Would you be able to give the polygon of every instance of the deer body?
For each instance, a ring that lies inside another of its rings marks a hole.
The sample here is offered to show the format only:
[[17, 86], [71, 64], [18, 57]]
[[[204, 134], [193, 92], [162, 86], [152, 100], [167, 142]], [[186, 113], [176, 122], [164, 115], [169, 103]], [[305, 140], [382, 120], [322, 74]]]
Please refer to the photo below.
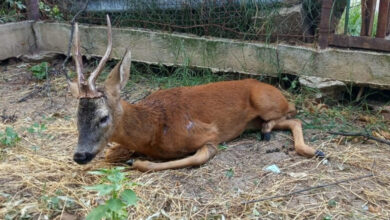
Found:
[[253, 80], [242, 80], [214, 83], [191, 87], [183, 87], [159, 91], [151, 95], [137, 104], [132, 105], [122, 101], [123, 114], [118, 119], [115, 126], [116, 128], [111, 140], [138, 152], [154, 158], [163, 159], [173, 159], [185, 156], [193, 153], [207, 143], [217, 144], [236, 138], [250, 125], [261, 128], [261, 122], [265, 120], [277, 119], [287, 114], [290, 109], [286, 100], [277, 89], [269, 85]]
[[288, 129], [292, 131], [297, 153], [309, 157], [315, 156], [324, 157], [323, 153], [308, 146], [304, 142], [300, 121], [291, 118], [296, 112], [294, 105], [289, 103], [278, 89], [270, 85], [252, 79], [222, 82], [190, 87], [182, 87], [158, 91], [136, 104], [131, 104], [120, 99], [120, 90], [125, 86], [130, 74], [131, 54], [128, 50], [122, 60], [117, 64], [109, 75], [102, 90], [98, 90], [95, 85], [96, 76], [101, 72], [111, 52], [111, 31], [109, 18], [107, 16], [109, 46], [97, 69], [91, 73], [86, 82], [82, 73], [82, 62], [77, 23], [75, 29], [75, 47], [74, 58], [78, 75], [77, 82], [68, 82], [70, 90], [75, 97], [79, 98], [78, 119], [79, 140], [74, 159], [78, 164], [84, 164], [90, 161], [110, 142], [116, 142], [118, 145], [107, 150], [106, 159], [111, 162], [119, 162], [130, 159], [132, 152], [141, 153], [151, 158], [169, 160], [161, 163], [136, 160], [131, 165], [136, 169], [143, 171], [154, 171], [200, 165], [206, 162], [216, 154], [218, 144], [235, 138], [247, 129], [259, 129], [268, 137], [272, 129]]

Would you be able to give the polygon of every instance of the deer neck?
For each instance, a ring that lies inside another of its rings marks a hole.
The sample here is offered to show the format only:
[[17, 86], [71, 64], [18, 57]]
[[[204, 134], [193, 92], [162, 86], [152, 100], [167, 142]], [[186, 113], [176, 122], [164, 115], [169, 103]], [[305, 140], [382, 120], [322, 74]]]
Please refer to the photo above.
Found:
[[135, 104], [131, 104], [121, 99], [120, 104], [122, 109], [116, 117], [113, 134], [110, 140], [111, 142], [115, 142], [132, 150], [136, 150], [146, 145], [150, 145], [154, 139], [158, 126], [158, 117], [154, 114], [152, 110], [144, 106]]

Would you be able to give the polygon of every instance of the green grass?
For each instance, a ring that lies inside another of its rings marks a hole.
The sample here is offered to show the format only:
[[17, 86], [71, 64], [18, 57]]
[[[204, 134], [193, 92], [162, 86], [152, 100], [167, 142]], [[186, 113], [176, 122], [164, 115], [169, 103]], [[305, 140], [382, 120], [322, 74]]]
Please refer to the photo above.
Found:
[[[300, 109], [299, 114], [296, 116], [302, 120], [304, 129], [314, 129], [326, 131], [337, 131], [360, 132], [380, 130], [389, 131], [389, 124], [379, 112], [371, 110], [369, 107], [368, 102], [371, 98], [377, 96], [377, 93], [369, 93], [358, 101], [351, 99], [357, 95], [350, 90], [347, 90], [344, 99], [336, 102], [335, 100], [327, 99], [323, 100], [322, 103], [328, 103], [327, 108], [320, 110], [315, 109], [311, 111], [306, 105], [311, 102], [312, 102], [315, 107], [316, 103], [313, 102], [315, 96], [316, 90], [312, 89], [301, 88], [294, 96], [294, 102], [298, 109]], [[363, 122], [359, 120], [364, 116], [372, 118], [373, 120], [369, 122]]]
[[[353, 36], [360, 36], [362, 18], [361, 17], [361, 4], [357, 4], [350, 7], [347, 34]], [[344, 34], [344, 29], [346, 18], [346, 12], [344, 12], [342, 16], [338, 25], [337, 30], [336, 32], [340, 34]], [[378, 14], [379, 13], [375, 13], [374, 20], [373, 28], [372, 32], [372, 36], [375, 36], [377, 30]]]
[[162, 65], [147, 65], [139, 63], [132, 65], [131, 70], [130, 82], [129, 83], [130, 87], [134, 83], [145, 83], [158, 88], [164, 89], [183, 86], [191, 86], [203, 84], [231, 79], [231, 75], [224, 75], [213, 73], [208, 69], [197, 69], [191, 68], [187, 66], [173, 67], [169, 67]]

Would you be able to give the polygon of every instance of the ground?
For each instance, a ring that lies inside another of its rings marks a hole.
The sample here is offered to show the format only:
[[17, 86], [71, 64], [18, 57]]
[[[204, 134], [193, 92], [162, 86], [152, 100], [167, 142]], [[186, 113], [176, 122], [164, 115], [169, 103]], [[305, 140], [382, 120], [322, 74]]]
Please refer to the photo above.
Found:
[[[126, 174], [134, 182], [139, 184], [132, 186], [139, 199], [137, 205], [128, 208], [129, 219], [304, 219], [390, 219], [390, 145], [362, 139], [336, 136], [326, 133], [327, 129], [367, 127], [375, 130], [377, 136], [386, 137], [389, 123], [381, 114], [370, 112], [356, 112], [351, 106], [343, 106], [336, 108], [316, 104], [310, 100], [298, 95], [288, 95], [289, 99], [297, 102], [300, 110], [299, 118], [303, 119], [305, 127], [304, 134], [307, 143], [325, 152], [331, 159], [324, 160], [303, 158], [294, 152], [290, 132], [275, 131], [270, 142], [261, 141], [259, 133], [247, 133], [233, 141], [221, 145], [218, 154], [210, 161], [199, 167], [181, 169], [150, 173], [144, 173], [126, 168]], [[99, 183], [100, 178], [87, 172], [116, 165], [103, 162], [102, 154], [88, 165], [77, 165], [71, 158], [77, 142], [76, 113], [77, 101], [67, 94], [65, 79], [61, 76], [51, 76], [49, 91], [47, 81], [36, 81], [28, 68], [35, 64], [18, 61], [0, 65], [0, 132], [4, 132], [8, 126], [21, 137], [19, 142], [15, 141], [14, 146], [7, 146], [0, 143], [0, 219], [78, 219], [86, 215], [91, 209], [104, 201], [105, 197], [100, 197], [83, 187]], [[133, 73], [132, 80], [126, 88], [122, 97], [134, 103], [160, 87], [165, 87], [157, 83], [146, 83], [148, 77]], [[311, 187], [357, 177], [373, 173], [372, 177], [311, 190], [279, 198], [271, 198], [260, 202], [245, 204], [246, 201], [286, 194]], [[263, 170], [271, 165], [277, 165], [282, 172], [278, 174]]]

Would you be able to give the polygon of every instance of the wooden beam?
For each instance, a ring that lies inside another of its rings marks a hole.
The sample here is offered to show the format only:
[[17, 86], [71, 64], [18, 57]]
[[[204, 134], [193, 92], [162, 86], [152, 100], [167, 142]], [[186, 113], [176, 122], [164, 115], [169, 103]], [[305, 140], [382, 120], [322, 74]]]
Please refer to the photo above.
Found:
[[386, 35], [388, 23], [388, 21], [389, 13], [388, 15], [389, 9], [389, 0], [380, 0], [379, 11], [378, 17], [377, 30], [376, 37], [380, 38], [384, 38]]
[[331, 11], [333, 0], [323, 0], [322, 2], [321, 17], [319, 31], [319, 45], [321, 49], [325, 49], [328, 45], [328, 39], [330, 31], [330, 21]]
[[390, 52], [390, 41], [382, 38], [375, 38], [364, 36], [357, 37], [342, 35], [337, 35], [335, 34], [329, 37], [329, 45], [340, 47], [353, 48], [365, 49]]
[[360, 35], [363, 36], [371, 36], [373, 27], [375, 11], [376, 7], [376, 0], [361, 0], [362, 20], [361, 31]]

